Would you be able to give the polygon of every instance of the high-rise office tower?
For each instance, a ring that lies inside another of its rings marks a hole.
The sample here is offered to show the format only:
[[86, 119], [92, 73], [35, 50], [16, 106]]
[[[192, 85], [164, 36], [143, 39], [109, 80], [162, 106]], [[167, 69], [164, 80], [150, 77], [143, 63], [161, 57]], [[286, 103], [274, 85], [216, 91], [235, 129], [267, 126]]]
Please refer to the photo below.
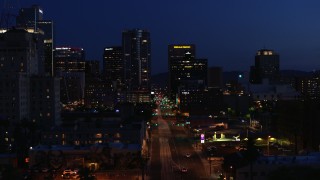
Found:
[[179, 59], [178, 60], [183, 58], [187, 55], [189, 55], [189, 57], [194, 58], [196, 57], [196, 48], [194, 44], [175, 44], [173, 45], [169, 45], [168, 48], [168, 57], [169, 63], [177, 59]]
[[38, 75], [38, 52], [37, 54], [38, 46], [37, 39], [35, 38], [35, 34], [29, 33], [25, 30], [21, 29], [13, 29], [1, 34], [0, 45], [1, 50], [0, 55], [1, 59], [0, 60], [1, 65], [0, 66], [0, 72], [5, 73], [18, 74], [16, 73], [24, 74], [27, 76]]
[[195, 59], [195, 45], [191, 44], [176, 44], [168, 46], [168, 54], [169, 76], [169, 89], [173, 98], [178, 92], [180, 88], [191, 88], [191, 86], [205, 86], [207, 82], [207, 59]]
[[252, 68], [251, 66], [250, 78], [250, 82], [253, 83], [261, 83], [263, 79], [268, 79], [270, 83], [274, 83], [278, 82], [280, 77], [279, 66], [279, 55], [275, 52], [272, 50], [265, 49], [261, 49], [256, 53], [255, 60], [255, 64]]
[[125, 64], [124, 68], [125, 72], [125, 83], [127, 91], [127, 101], [138, 102], [150, 102], [150, 92], [151, 86], [150, 88], [151, 68], [151, 43], [150, 34], [148, 31], [137, 29], [130, 30], [122, 32], [122, 43], [124, 63]]
[[107, 47], [104, 49], [103, 60], [103, 71], [106, 79], [112, 81], [116, 81], [120, 83], [123, 83], [124, 81], [124, 65], [123, 56], [122, 47], [118, 46], [114, 46], [112, 47]]
[[0, 97], [2, 97], [0, 100], [0, 114], [13, 123], [17, 123], [23, 119], [29, 118], [30, 109], [29, 102], [29, 80], [31, 75], [37, 75], [38, 73], [37, 43], [33, 37], [33, 35], [24, 30], [10, 30], [5, 33], [0, 34], [1, 38], [0, 39]]
[[61, 96], [61, 102], [65, 104], [69, 103], [78, 102], [82, 102], [84, 97], [85, 79], [85, 52], [83, 48], [65, 47], [56, 47], [54, 50], [54, 56], [55, 74], [61, 78], [60, 92]]
[[35, 122], [40, 122], [46, 125], [52, 125], [60, 119], [59, 85], [56, 78], [46, 77], [39, 76], [39, 56], [41, 48], [40, 48], [42, 41], [37, 40], [38, 34], [34, 32], [30, 33], [23, 29], [13, 29], [1, 34], [0, 35], [0, 98], [0, 111], [0, 115], [11, 122], [18, 123], [22, 120], [29, 120]]
[[67, 47], [57, 47], [53, 49], [54, 63], [55, 74], [65, 72], [84, 72], [85, 70], [85, 52], [83, 48]]
[[19, 10], [19, 14], [16, 18], [17, 27], [19, 28], [23, 28], [25, 29], [30, 28], [34, 29], [34, 32], [38, 31], [42, 31], [43, 33], [43, 40], [44, 44], [43, 49], [44, 52], [41, 52], [41, 56], [43, 56], [43, 61], [44, 62], [40, 61], [43, 65], [44, 66], [43, 73], [47, 74], [48, 75], [53, 76], [53, 45], [54, 47], [53, 40], [53, 22], [50, 20], [44, 20], [43, 17], [43, 11], [41, 7], [37, 5], [34, 5], [28, 8], [23, 8]]
[[53, 49], [54, 45], [53, 34], [53, 21], [49, 20], [42, 20], [37, 22], [38, 26], [38, 28], [42, 30], [44, 33], [43, 42], [44, 40], [44, 70], [47, 75], [54, 76], [53, 71], [54, 73], [53, 64]]

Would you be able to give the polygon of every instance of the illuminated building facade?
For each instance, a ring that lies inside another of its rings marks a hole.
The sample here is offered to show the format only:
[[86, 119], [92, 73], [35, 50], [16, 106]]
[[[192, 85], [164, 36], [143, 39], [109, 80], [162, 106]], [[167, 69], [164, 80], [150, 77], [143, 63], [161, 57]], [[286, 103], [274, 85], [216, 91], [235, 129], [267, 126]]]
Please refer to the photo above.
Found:
[[122, 46], [123, 50], [124, 70], [124, 75], [125, 83], [127, 94], [127, 101], [132, 102], [150, 102], [151, 84], [150, 85], [151, 71], [151, 43], [150, 34], [148, 31], [137, 29], [130, 30], [122, 32]]
[[111, 87], [114, 97], [114, 103], [120, 102], [124, 102], [126, 98], [124, 79], [125, 79], [124, 68], [124, 63], [123, 50], [121, 46], [109, 46], [111, 47], [107, 47], [104, 49], [103, 60], [103, 68], [104, 76], [107, 81], [108, 82], [112, 84]]
[[55, 48], [54, 49], [54, 61], [56, 74], [58, 74], [62, 72], [84, 72], [85, 70], [85, 52], [83, 48], [65, 47], [57, 47]]
[[168, 47], [169, 81], [169, 87], [170, 91], [173, 96], [178, 93], [179, 93], [179, 89], [194, 89], [205, 88], [207, 83], [207, 59], [195, 59], [195, 45], [169, 45]]
[[85, 79], [85, 64], [86, 66], [85, 57], [85, 53], [83, 48], [66, 47], [55, 47], [53, 55], [54, 53], [55, 75], [61, 78], [61, 87], [60, 85], [61, 102], [64, 104], [71, 104], [69, 103], [77, 104], [82, 103], [84, 99]]
[[274, 83], [278, 82], [280, 78], [279, 65], [279, 55], [275, 52], [272, 50], [265, 49], [261, 49], [256, 53], [255, 60], [255, 64], [252, 68], [251, 66], [250, 78], [250, 82], [253, 83], [261, 83], [263, 79], [268, 79], [270, 83]]
[[191, 44], [174, 44], [168, 46], [168, 53], [169, 75], [169, 88], [171, 96], [171, 99], [175, 99], [177, 104], [179, 108], [182, 112], [187, 112], [190, 114], [197, 114], [206, 113], [212, 109], [210, 100], [209, 95], [211, 96], [211, 92], [207, 88], [208, 72], [208, 68], [207, 59], [196, 59], [196, 49], [195, 45]]
[[311, 99], [320, 99], [320, 74], [318, 71], [316, 74], [315, 72], [312, 76], [308, 77], [302, 77], [296, 78], [295, 83], [295, 89], [301, 93], [304, 97]]
[[217, 114], [224, 108], [223, 101], [223, 97], [221, 88], [210, 88], [206, 89], [184, 89], [180, 90], [179, 95], [179, 107], [182, 112], [187, 112], [191, 115], [194, 115]]
[[116, 81], [120, 83], [123, 83], [124, 79], [124, 67], [123, 54], [122, 47], [118, 46], [114, 46], [112, 47], [107, 47], [104, 49], [103, 60], [103, 71], [106, 79], [112, 81]]
[[180, 71], [185, 69], [183, 65], [185, 62], [187, 66], [191, 65], [186, 63], [191, 63], [190, 62], [190, 60], [195, 58], [195, 45], [191, 44], [178, 44], [174, 45], [169, 45], [168, 48], [168, 65], [169, 71], [168, 69], [169, 75], [169, 90], [174, 97], [177, 92], [178, 92], [178, 88], [181, 83], [180, 82], [188, 75], [183, 72]]
[[102, 80], [98, 78], [90, 78], [90, 80], [86, 80], [85, 89], [85, 98], [84, 103], [87, 107], [91, 108], [100, 107], [107, 107], [111, 108], [114, 106], [115, 100], [115, 93], [112, 87], [112, 85], [110, 81]]

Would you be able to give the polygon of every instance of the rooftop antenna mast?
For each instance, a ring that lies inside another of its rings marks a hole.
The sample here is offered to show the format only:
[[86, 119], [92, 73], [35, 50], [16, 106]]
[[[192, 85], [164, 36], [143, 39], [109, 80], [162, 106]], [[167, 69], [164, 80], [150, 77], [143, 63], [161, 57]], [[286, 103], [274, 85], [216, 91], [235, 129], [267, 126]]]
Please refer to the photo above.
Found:
[[1, 28], [8, 30], [10, 28], [15, 26], [16, 18], [16, 17], [18, 13], [19, 0], [4, 0], [1, 8], [1, 12], [0, 27]]

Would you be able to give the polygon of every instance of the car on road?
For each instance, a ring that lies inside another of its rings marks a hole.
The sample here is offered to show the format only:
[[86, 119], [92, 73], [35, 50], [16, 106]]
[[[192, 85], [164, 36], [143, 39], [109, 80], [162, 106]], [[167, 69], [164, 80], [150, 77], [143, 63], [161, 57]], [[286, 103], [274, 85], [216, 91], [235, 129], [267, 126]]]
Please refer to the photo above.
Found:
[[182, 169], [181, 167], [181, 172], [186, 173], [188, 171], [187, 168], [183, 167]]
[[190, 153], [186, 153], [185, 155], [187, 158], [191, 157], [191, 154]]
[[68, 168], [64, 170], [63, 173], [63, 174], [67, 173], [71, 173], [74, 172], [70, 169]]
[[70, 173], [65, 173], [60, 176], [64, 179], [71, 179], [72, 178], [72, 174]]

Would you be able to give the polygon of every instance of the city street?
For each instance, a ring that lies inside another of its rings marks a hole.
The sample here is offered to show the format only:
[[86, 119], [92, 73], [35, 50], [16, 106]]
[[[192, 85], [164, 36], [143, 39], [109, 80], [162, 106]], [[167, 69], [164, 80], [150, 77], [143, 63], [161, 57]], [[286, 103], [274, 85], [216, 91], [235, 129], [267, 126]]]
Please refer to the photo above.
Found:
[[[152, 149], [150, 167], [149, 169], [151, 170], [149, 178], [152, 179], [161, 179], [165, 180], [176, 179], [209, 179], [209, 161], [204, 158], [200, 158], [201, 154], [200, 150], [196, 151], [191, 140], [192, 139], [184, 127], [180, 126], [171, 125], [171, 120], [166, 120], [162, 118], [161, 113], [159, 108], [158, 110], [159, 116], [154, 122], [158, 124], [156, 128], [152, 130]], [[212, 161], [212, 167], [214, 167], [214, 161]], [[186, 172], [182, 172], [183, 168]], [[189, 154], [189, 157], [186, 155]]]

